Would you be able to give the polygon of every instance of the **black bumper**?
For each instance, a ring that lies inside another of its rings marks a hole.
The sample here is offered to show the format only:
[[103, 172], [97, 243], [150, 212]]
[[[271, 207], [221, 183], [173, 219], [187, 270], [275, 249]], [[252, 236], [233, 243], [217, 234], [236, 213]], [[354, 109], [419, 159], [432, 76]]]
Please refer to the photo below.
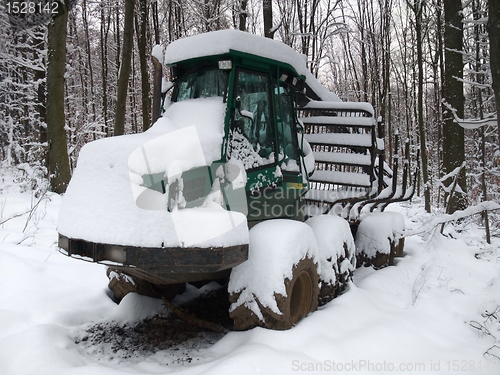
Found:
[[72, 239], [59, 234], [59, 246], [64, 254], [71, 257], [107, 265], [113, 268], [121, 270], [126, 273], [149, 281], [158, 284], [166, 284], [215, 279], [227, 276], [232, 268], [248, 259], [248, 244], [217, 248], [158, 248], [123, 246], [95, 243], [77, 239]]

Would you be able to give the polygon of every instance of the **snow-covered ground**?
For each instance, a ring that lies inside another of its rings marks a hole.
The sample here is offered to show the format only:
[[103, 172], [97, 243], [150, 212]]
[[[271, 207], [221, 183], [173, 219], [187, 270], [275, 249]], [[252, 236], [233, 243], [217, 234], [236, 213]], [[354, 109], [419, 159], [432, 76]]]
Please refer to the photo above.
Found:
[[[497, 237], [493, 246], [484, 242], [484, 232], [471, 223], [462, 232], [453, 232], [453, 238], [437, 234], [424, 238], [416, 235], [406, 239], [405, 257], [397, 260], [395, 266], [376, 271], [369, 268], [358, 269], [347, 292], [313, 313], [289, 331], [274, 331], [258, 328], [244, 332], [229, 332], [213, 345], [199, 344], [164, 350], [148, 355], [141, 353], [116, 354], [102, 346], [82, 345], [81, 341], [87, 329], [112, 322], [132, 325], [161, 311], [163, 307], [161, 301], [132, 294], [117, 305], [108, 297], [104, 266], [71, 259], [58, 252], [56, 226], [61, 197], [54, 194], [47, 194], [40, 199], [12, 187], [0, 191], [0, 375], [139, 374], [259, 374], [333, 373], [346, 374], [401, 373], [500, 374], [500, 241]], [[408, 228], [414, 229], [427, 219], [420, 204], [389, 207], [405, 216]]]

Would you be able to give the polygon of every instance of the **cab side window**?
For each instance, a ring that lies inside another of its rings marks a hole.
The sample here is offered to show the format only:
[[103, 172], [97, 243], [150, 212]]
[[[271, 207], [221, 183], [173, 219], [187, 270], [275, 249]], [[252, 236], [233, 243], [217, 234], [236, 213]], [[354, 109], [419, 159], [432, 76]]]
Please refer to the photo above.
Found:
[[231, 156], [243, 161], [246, 169], [252, 169], [271, 164], [275, 162], [275, 139], [272, 108], [270, 98], [271, 84], [269, 75], [245, 70], [238, 70], [236, 81], [235, 99], [237, 104], [232, 121]]
[[228, 73], [226, 71], [213, 68], [208, 69], [201, 69], [181, 77], [177, 85], [175, 95], [175, 101], [190, 99], [211, 97], [220, 96], [224, 96], [227, 86]]
[[281, 169], [290, 172], [300, 172], [299, 154], [299, 150], [295, 120], [295, 116], [294, 103], [290, 92], [286, 86], [277, 86], [275, 89], [275, 99], [277, 118], [278, 141], [280, 157], [279, 157]]

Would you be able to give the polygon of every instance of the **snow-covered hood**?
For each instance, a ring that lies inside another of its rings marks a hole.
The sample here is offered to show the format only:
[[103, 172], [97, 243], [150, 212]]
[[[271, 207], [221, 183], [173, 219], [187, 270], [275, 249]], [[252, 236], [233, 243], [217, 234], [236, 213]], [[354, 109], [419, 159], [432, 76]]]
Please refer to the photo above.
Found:
[[221, 158], [221, 150], [224, 133], [224, 119], [226, 107], [221, 98], [214, 98], [191, 99], [172, 104], [168, 109], [163, 117], [158, 120], [150, 131], [145, 133], [154, 132], [153, 136], [147, 141], [139, 145], [128, 157], [128, 166], [132, 188], [136, 203], [139, 207], [147, 209], [165, 209], [165, 198], [162, 193], [148, 188], [144, 185], [151, 185], [153, 181], [143, 181], [144, 176], [158, 175], [170, 184], [179, 178], [182, 172], [195, 168], [208, 165]]
[[[248, 243], [248, 232], [245, 215], [235, 212], [229, 212], [216, 204], [173, 212], [167, 211], [163, 194], [144, 187], [143, 175], [163, 173], [167, 180], [177, 177], [184, 171], [206, 165], [220, 159], [224, 130], [225, 103], [219, 97], [184, 101], [172, 104], [164, 115], [147, 131], [143, 133], [102, 139], [85, 145], [80, 152], [78, 163], [64, 197], [60, 213], [58, 227], [59, 233], [68, 237], [93, 242], [129, 246], [160, 247], [199, 246], [227, 246]], [[148, 195], [149, 206], [140, 199]]]

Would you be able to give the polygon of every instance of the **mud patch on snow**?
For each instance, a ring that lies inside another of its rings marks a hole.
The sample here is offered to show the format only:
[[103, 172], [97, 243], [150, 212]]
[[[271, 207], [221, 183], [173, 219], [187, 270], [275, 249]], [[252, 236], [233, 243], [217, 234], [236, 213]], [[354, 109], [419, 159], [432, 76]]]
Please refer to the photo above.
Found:
[[[74, 342], [84, 354], [99, 361], [105, 361], [113, 363], [130, 362], [135, 363], [156, 354], [161, 355], [167, 363], [186, 364], [197, 360], [196, 355], [197, 351], [211, 346], [222, 338], [224, 334], [212, 332], [204, 328], [188, 324], [174, 315], [166, 308], [163, 312], [151, 318], [145, 319], [137, 323], [119, 324], [115, 322], [98, 323], [75, 335]], [[232, 321], [229, 317], [229, 303], [227, 290], [224, 286], [219, 289], [209, 291], [179, 306], [183, 311], [194, 315], [199, 319], [215, 324], [227, 330], [232, 330]]]

